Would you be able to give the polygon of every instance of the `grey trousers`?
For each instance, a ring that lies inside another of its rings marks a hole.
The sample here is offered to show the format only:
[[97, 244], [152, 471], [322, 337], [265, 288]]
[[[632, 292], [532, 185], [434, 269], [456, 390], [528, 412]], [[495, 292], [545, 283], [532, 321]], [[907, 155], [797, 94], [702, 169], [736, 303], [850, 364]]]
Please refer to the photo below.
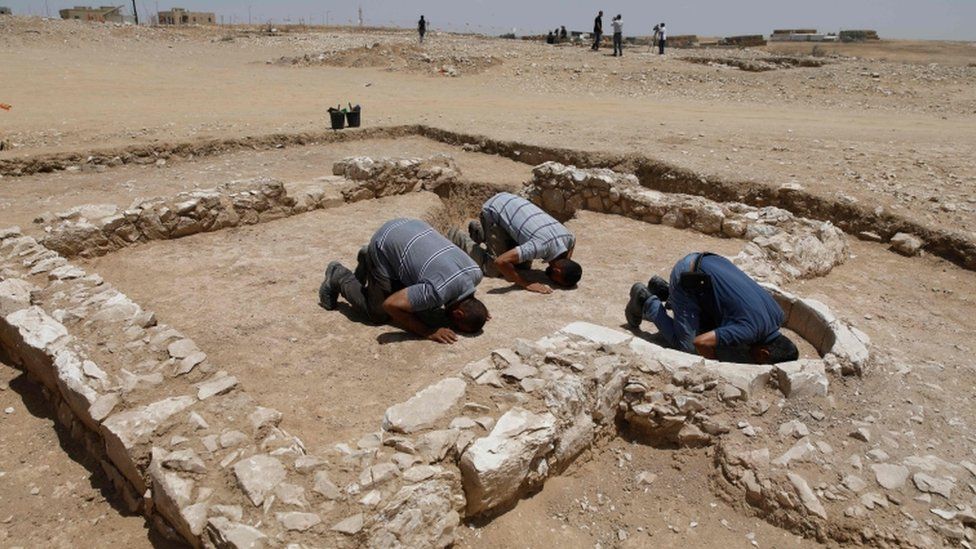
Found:
[[[451, 229], [447, 236], [454, 244], [466, 252], [482, 270], [486, 277], [500, 277], [501, 275], [494, 263], [495, 258], [516, 247], [517, 244], [506, 231], [497, 225], [487, 223], [483, 218], [471, 223], [479, 223], [482, 229], [480, 233], [484, 235], [484, 244], [475, 241], [468, 235], [456, 228]], [[531, 267], [531, 260], [518, 265], [518, 269], [527, 269]], [[483, 230], [485, 226], [489, 227], [488, 231]]]
[[359, 260], [355, 274], [343, 266], [339, 266], [334, 273], [334, 283], [337, 287], [341, 296], [346, 300], [355, 311], [366, 316], [372, 323], [381, 324], [389, 322], [389, 316], [383, 308], [383, 302], [392, 293], [383, 288], [373, 275], [367, 254], [360, 253]]

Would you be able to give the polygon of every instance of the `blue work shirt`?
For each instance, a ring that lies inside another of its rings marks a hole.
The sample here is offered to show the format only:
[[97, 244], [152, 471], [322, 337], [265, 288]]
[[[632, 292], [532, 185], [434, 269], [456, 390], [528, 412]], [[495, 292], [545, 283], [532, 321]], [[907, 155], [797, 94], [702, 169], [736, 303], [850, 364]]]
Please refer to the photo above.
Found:
[[670, 277], [670, 291], [669, 302], [674, 315], [673, 320], [667, 313], [664, 306], [655, 295], [645, 301], [644, 318], [653, 322], [671, 347], [695, 354], [694, 339], [698, 334], [715, 330], [718, 347], [725, 348], [767, 343], [780, 335], [779, 329], [784, 319], [784, 312], [768, 292], [726, 258], [718, 255], [708, 255], [702, 259], [699, 270], [711, 276], [711, 291], [701, 295], [690, 293], [680, 286], [680, 275], [690, 270], [699, 253], [692, 253], [680, 260], [672, 270]]

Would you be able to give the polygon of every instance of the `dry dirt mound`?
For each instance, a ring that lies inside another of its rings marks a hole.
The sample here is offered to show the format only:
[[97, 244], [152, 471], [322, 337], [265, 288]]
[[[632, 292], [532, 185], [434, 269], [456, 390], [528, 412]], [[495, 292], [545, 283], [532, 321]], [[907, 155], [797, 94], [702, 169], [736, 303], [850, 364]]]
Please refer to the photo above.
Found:
[[681, 59], [688, 62], [712, 66], [722, 65], [740, 69], [747, 72], [763, 72], [781, 69], [787, 69], [799, 67], [821, 67], [829, 63], [825, 60], [807, 57], [773, 56], [753, 59], [730, 57], [686, 57]]
[[502, 63], [502, 59], [489, 55], [474, 55], [442, 54], [428, 51], [417, 45], [391, 44], [376, 43], [361, 47], [293, 57], [281, 57], [276, 64], [289, 66], [315, 66], [320, 65], [350, 68], [361, 68], [365, 67], [384, 68], [389, 71], [427, 73], [455, 77], [464, 74], [476, 74]]

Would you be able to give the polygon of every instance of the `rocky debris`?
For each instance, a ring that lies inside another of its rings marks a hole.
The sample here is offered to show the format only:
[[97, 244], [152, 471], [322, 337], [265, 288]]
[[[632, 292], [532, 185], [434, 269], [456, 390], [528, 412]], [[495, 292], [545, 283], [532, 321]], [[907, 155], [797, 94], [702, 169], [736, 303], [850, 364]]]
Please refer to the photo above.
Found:
[[467, 512], [471, 515], [477, 515], [501, 507], [514, 501], [527, 490], [539, 484], [545, 478], [548, 466], [544, 456], [554, 449], [556, 418], [548, 413], [539, 415], [520, 408], [514, 408], [500, 418], [489, 435], [476, 440], [461, 457], [460, 467], [467, 500]]
[[364, 513], [358, 513], [360, 514], [353, 515], [337, 523], [331, 527], [331, 530], [348, 535], [354, 535], [359, 533], [363, 529], [365, 518]]
[[216, 547], [251, 548], [255, 549], [265, 547], [267, 543], [267, 536], [257, 529], [249, 525], [233, 521], [223, 517], [214, 517], [209, 519], [206, 529], [208, 540]]
[[333, 164], [333, 174], [353, 181], [357, 184], [342, 191], [345, 201], [352, 202], [424, 190], [432, 191], [443, 185], [451, 185], [460, 182], [461, 172], [451, 156], [438, 154], [425, 158], [390, 158], [348, 157]]
[[939, 495], [947, 499], [951, 498], [951, 494], [954, 487], [954, 482], [948, 479], [935, 477], [922, 472], [918, 472], [913, 475], [912, 479], [917, 489], [923, 492], [935, 494]]
[[37, 289], [34, 285], [24, 280], [15, 278], [0, 280], [0, 317], [4, 317], [13, 312], [29, 307], [31, 304], [31, 292]]
[[284, 56], [275, 61], [275, 65], [304, 67], [311, 66], [333, 66], [353, 68], [376, 67], [391, 71], [406, 71], [444, 77], [458, 77], [464, 74], [476, 74], [502, 64], [503, 60], [496, 55], [474, 53], [470, 44], [463, 48], [437, 46], [432, 43], [421, 46], [414, 44], [390, 43], [375, 42], [370, 44], [310, 53], [299, 56]]
[[276, 458], [266, 455], [256, 455], [240, 461], [233, 468], [234, 474], [241, 488], [255, 506], [260, 506], [267, 495], [271, 493], [277, 485], [285, 479], [286, 473], [284, 465]]
[[793, 473], [787, 473], [787, 477], [792, 485], [803, 506], [808, 512], [817, 516], [823, 519], [827, 519], [827, 514], [825, 509], [822, 504], [804, 478], [797, 474]]
[[925, 243], [919, 238], [913, 235], [905, 233], [896, 233], [891, 239], [891, 245], [892, 249], [901, 254], [907, 256], [912, 256], [919, 255]]
[[279, 512], [275, 514], [275, 518], [282, 524], [286, 530], [293, 531], [304, 532], [321, 523], [321, 518], [316, 513], [298, 512]]
[[904, 486], [909, 476], [909, 469], [901, 465], [881, 463], [883, 464], [872, 464], [870, 467], [875, 473], [877, 483], [885, 489], [896, 490]]
[[821, 397], [826, 396], [828, 392], [829, 382], [826, 375], [824, 364], [822, 360], [802, 360], [791, 362], [775, 364], [776, 378], [780, 389], [786, 398], [798, 398]]
[[423, 389], [406, 402], [389, 407], [384, 415], [383, 426], [384, 430], [393, 432], [406, 433], [411, 433], [432, 427], [442, 417], [461, 400], [465, 393], [466, 384], [463, 380], [456, 378], [447, 378], [435, 384]]
[[458, 490], [452, 482], [447, 480], [429, 480], [422, 483], [402, 487], [378, 513], [375, 525], [370, 532], [370, 545], [374, 547], [422, 547], [443, 548], [452, 546], [455, 540], [455, 531], [460, 523], [460, 515], [458, 511], [463, 507], [463, 498], [458, 497]]
[[825, 275], [836, 265], [843, 263], [849, 255], [847, 241], [843, 232], [829, 223], [794, 217], [789, 211], [773, 207], [757, 208], [739, 203], [719, 203], [695, 195], [667, 194], [641, 187], [636, 177], [606, 169], [582, 169], [549, 161], [533, 168], [534, 178], [523, 191], [526, 196], [558, 218], [568, 218], [580, 209], [621, 215], [645, 222], [695, 230], [710, 235], [744, 239], [750, 242], [734, 261], [752, 276], [773, 283]]

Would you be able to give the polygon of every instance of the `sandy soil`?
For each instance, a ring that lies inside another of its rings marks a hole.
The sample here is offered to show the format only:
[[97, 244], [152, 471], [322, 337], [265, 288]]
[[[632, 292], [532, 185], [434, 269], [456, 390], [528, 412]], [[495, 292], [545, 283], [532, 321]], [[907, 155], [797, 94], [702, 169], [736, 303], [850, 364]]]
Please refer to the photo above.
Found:
[[[754, 50], [674, 51], [663, 59], [635, 48], [620, 60], [579, 48], [435, 35], [427, 46], [433, 58], [451, 55], [502, 60], [482, 73], [449, 78], [436, 71], [267, 65], [283, 56], [319, 55], [381, 43], [408, 44], [411, 33], [322, 31], [269, 37], [223, 29], [144, 29], [0, 18], [0, 101], [15, 107], [0, 114], [0, 137], [15, 145], [0, 158], [108, 146], [323, 129], [326, 106], [342, 101], [362, 103], [365, 125], [421, 123], [503, 139], [600, 151], [637, 152], [705, 173], [772, 184], [797, 183], [816, 193], [880, 207], [976, 238], [976, 71], [973, 44], [888, 43], [827, 47], [828, 66], [756, 73], [685, 62], [683, 57], [722, 56], [746, 59], [808, 52], [777, 46]], [[519, 336], [538, 337], [576, 318], [619, 327], [626, 292], [633, 280], [665, 272], [678, 256], [695, 248], [734, 254], [743, 244], [587, 212], [568, 224], [580, 237], [579, 257], [587, 269], [580, 289], [545, 297], [509, 292], [500, 281], [486, 281], [481, 290], [495, 317], [484, 334], [445, 348], [403, 337], [394, 328], [365, 326], [314, 305], [324, 263], [335, 257], [349, 262], [377, 225], [394, 215], [423, 215], [438, 204], [434, 195], [418, 194], [317, 212], [257, 226], [141, 246], [90, 262], [88, 266], [195, 339], [216, 362], [235, 372], [258, 398], [288, 413], [286, 426], [315, 447], [372, 429], [387, 405]], [[822, 279], [793, 283], [789, 290], [820, 299], [870, 335], [885, 365], [858, 382], [833, 382], [834, 400], [826, 420], [810, 425], [846, 455], [856, 452], [845, 432], [852, 419], [869, 419], [888, 435], [879, 445], [894, 456], [933, 452], [949, 460], [974, 456], [976, 411], [969, 397], [976, 380], [972, 357], [976, 275], [930, 257], [904, 259], [875, 244], [853, 242], [854, 258]], [[711, 462], [707, 452], [670, 452], [619, 440], [489, 525], [464, 528], [462, 546], [614, 546], [802, 546], [806, 543], [714, 498], [705, 478]], [[56, 429], [36, 389], [8, 368], [0, 368], [0, 407], [15, 410], [1, 415], [0, 543], [6, 546], [149, 545], [154, 542], [139, 517], [123, 517], [101, 491], [105, 481]], [[0, 226], [27, 225], [37, 215], [83, 203], [116, 203], [263, 174], [298, 183], [328, 174], [333, 160], [348, 155], [415, 155], [451, 151], [469, 180], [511, 184], [527, 180], [529, 167], [413, 138], [232, 154], [157, 167], [130, 166], [98, 172], [69, 172], [0, 180]], [[637, 471], [659, 475], [646, 492], [632, 482]], [[402, 384], [384, 384], [393, 371]]]

